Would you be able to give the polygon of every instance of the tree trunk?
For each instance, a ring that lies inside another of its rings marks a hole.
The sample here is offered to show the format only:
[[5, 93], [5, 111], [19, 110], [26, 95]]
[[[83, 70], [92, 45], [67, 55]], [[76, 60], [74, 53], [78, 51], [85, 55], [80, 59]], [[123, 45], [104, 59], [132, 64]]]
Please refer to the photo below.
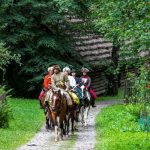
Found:
[[[119, 52], [118, 54], [120, 47], [121, 46], [115, 46], [114, 44], [112, 51], [112, 59], [114, 67], [115, 70], [118, 66], [119, 56]], [[113, 74], [112, 77], [112, 94], [115, 95], [118, 93], [118, 74]]]

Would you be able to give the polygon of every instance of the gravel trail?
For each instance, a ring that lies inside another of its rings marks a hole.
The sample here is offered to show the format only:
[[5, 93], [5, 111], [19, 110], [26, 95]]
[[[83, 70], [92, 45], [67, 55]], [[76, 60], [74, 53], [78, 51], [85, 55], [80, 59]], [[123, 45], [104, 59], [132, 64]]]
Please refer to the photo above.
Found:
[[17, 149], [18, 150], [93, 150], [95, 145], [96, 141], [95, 121], [96, 115], [100, 112], [102, 108], [115, 103], [119, 103], [116, 101], [106, 101], [98, 103], [97, 102], [97, 107], [93, 108], [90, 109], [88, 119], [88, 125], [86, 128], [81, 126], [81, 124], [79, 124], [78, 129], [74, 136], [66, 137], [65, 136], [63, 141], [55, 142], [54, 139], [54, 131], [48, 131], [45, 129], [45, 125], [43, 125], [43, 126], [39, 132], [26, 144]]

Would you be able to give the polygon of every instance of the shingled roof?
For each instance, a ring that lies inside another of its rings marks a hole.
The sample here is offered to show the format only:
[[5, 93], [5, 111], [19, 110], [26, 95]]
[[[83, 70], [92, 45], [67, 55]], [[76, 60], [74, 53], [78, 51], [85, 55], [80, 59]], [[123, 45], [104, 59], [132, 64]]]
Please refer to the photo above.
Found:
[[111, 58], [112, 50], [112, 45], [113, 47], [112, 43], [99, 36], [94, 34], [86, 33], [86, 35], [77, 35], [73, 37], [76, 39], [75, 48], [80, 55], [81, 55], [83, 59], [87, 61], [93, 65], [98, 63], [101, 59], [106, 58], [104, 59], [109, 59]]
[[[112, 51], [113, 45], [112, 43], [101, 36], [93, 33], [94, 32], [83, 29], [83, 31], [82, 32], [78, 31], [74, 31], [70, 33], [75, 40], [75, 44], [74, 45], [76, 50], [81, 56], [84, 60], [88, 62], [92, 65], [95, 66], [99, 64], [101, 60], [107, 60], [105, 59], [111, 60], [112, 55]], [[108, 88], [108, 81], [102, 70], [96, 69], [95, 71], [91, 73], [92, 83], [92, 85], [94, 89], [97, 94], [98, 95], [106, 93]], [[75, 24], [82, 24], [83, 22], [84, 21], [73, 16], [69, 17], [69, 22]]]
[[[75, 48], [79, 54], [80, 54], [83, 59], [93, 65], [94, 65], [98, 64], [101, 60], [105, 58], [106, 59], [111, 59], [112, 51], [113, 44], [109, 41], [103, 38], [102, 36], [95, 34], [91, 31], [83, 29], [83, 31], [82, 32], [78, 31], [75, 31], [71, 32], [71, 34], [75, 40]], [[85, 22], [83, 20], [78, 18], [78, 17], [71, 15], [73, 16], [67, 16], [69, 24], [77, 24], [80, 25]]]

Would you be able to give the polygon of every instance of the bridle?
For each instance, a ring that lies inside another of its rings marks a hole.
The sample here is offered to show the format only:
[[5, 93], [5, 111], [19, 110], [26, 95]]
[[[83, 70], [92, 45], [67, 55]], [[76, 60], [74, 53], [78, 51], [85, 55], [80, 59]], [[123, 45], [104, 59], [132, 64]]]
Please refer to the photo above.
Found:
[[52, 99], [52, 103], [50, 107], [51, 109], [51, 111], [55, 112], [59, 112], [62, 106], [62, 102], [61, 95], [58, 93], [56, 93], [54, 92], [51, 98]]

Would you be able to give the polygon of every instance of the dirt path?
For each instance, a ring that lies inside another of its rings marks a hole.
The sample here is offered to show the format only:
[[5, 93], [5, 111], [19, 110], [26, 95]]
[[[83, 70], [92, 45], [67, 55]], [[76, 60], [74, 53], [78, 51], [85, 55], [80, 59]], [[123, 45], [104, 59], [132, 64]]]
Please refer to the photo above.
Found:
[[95, 142], [96, 144], [96, 140], [95, 123], [96, 115], [100, 112], [102, 108], [112, 104], [117, 103], [117, 101], [107, 101], [105, 102], [97, 103], [97, 107], [95, 108], [91, 108], [88, 118], [88, 127], [86, 128], [80, 126], [79, 128], [79, 132], [77, 134], [78, 137], [75, 145], [73, 148], [73, 150], [93, 150], [94, 148]]
[[76, 139], [76, 137], [77, 136], [73, 135], [68, 138], [69, 137], [64, 137], [64, 140], [63, 141], [55, 142], [54, 139], [55, 135], [54, 137], [54, 131], [47, 131], [45, 128], [45, 124], [44, 124], [39, 133], [37, 133], [33, 139], [26, 144], [17, 149], [18, 150], [63, 150], [61, 149], [65, 150], [69, 148], [70, 146], [71, 148], [73, 143]]
[[97, 107], [93, 108], [91, 108], [89, 113], [88, 120], [88, 127], [85, 128], [83, 127], [79, 124], [79, 131], [74, 133], [76, 134], [68, 138], [66, 136], [63, 141], [55, 142], [54, 139], [54, 132], [52, 131], [48, 131], [45, 129], [45, 125], [41, 128], [40, 132], [36, 134], [34, 138], [29, 142], [25, 145], [24, 145], [17, 149], [20, 150], [93, 150], [96, 141], [95, 136], [96, 136], [95, 127], [95, 120], [96, 116], [101, 110], [101, 108], [105, 107], [112, 104], [117, 103], [117, 101], [105, 101], [107, 102], [102, 102], [97, 104]]

